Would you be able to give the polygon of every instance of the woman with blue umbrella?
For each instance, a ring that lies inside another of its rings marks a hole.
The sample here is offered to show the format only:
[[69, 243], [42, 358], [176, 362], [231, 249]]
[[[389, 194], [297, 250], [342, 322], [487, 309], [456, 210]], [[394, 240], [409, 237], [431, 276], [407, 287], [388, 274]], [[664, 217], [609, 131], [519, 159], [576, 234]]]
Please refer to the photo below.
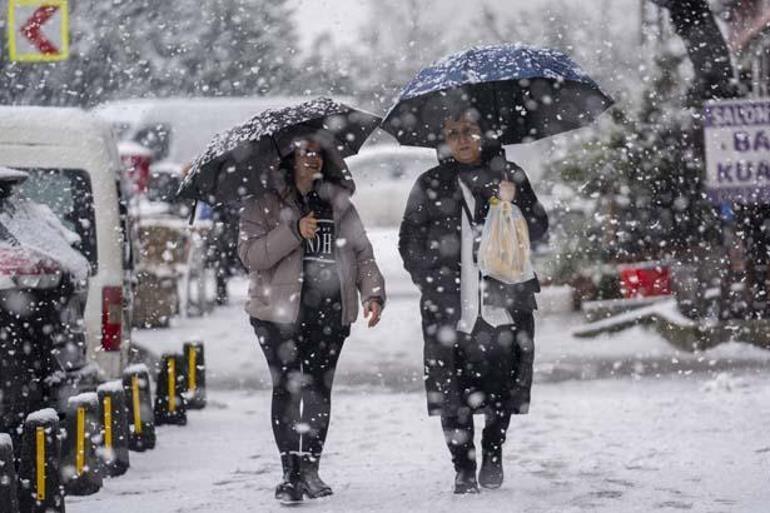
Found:
[[[613, 103], [577, 65], [560, 52], [521, 45], [499, 45], [472, 49], [448, 57], [421, 71], [404, 89], [381, 125], [403, 144], [436, 147], [440, 164], [419, 177], [410, 194], [399, 234], [399, 249], [405, 267], [420, 290], [424, 345], [425, 380], [429, 415], [439, 415], [456, 473], [453, 491], [458, 494], [478, 493], [480, 486], [495, 489], [503, 484], [502, 448], [512, 414], [526, 414], [529, 409], [534, 353], [534, 326], [535, 294], [541, 290], [537, 277], [512, 286], [482, 274], [477, 263], [479, 234], [493, 197], [513, 202], [523, 214], [531, 242], [542, 238], [548, 229], [548, 218], [522, 168], [506, 160], [502, 145], [531, 141], [586, 125]], [[481, 442], [482, 463], [477, 477], [473, 414], [486, 415]]]

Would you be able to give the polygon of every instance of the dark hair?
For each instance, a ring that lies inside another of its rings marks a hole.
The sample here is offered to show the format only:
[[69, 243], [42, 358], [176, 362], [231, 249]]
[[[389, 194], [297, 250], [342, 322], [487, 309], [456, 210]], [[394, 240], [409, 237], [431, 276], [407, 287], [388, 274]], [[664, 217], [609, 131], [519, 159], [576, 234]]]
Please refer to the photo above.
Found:
[[[329, 148], [325, 145], [321, 145], [320, 152], [323, 163], [321, 170], [323, 180], [329, 182], [344, 186], [345, 182], [350, 179], [346, 164], [340, 155], [334, 150]], [[281, 158], [279, 165], [279, 170], [285, 174], [287, 188], [282, 196], [287, 197], [296, 187], [294, 175], [294, 169], [296, 160], [295, 153], [296, 149]]]
[[473, 116], [472, 121], [476, 122], [482, 129], [482, 120], [479, 111], [475, 107], [468, 103], [460, 102], [452, 102], [447, 105], [445, 109], [445, 119], [455, 121], [460, 121], [465, 117], [469, 115]]

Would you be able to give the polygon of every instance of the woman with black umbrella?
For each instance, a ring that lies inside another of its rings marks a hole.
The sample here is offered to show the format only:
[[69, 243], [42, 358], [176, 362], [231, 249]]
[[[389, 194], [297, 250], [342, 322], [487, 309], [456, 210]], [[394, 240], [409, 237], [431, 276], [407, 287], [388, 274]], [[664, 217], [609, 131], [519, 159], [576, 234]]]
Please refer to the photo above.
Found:
[[330, 420], [331, 390], [335, 369], [343, 344], [357, 315], [358, 295], [362, 296], [364, 313], [371, 328], [378, 323], [385, 301], [384, 281], [375, 261], [372, 248], [357, 212], [350, 200], [354, 187], [341, 158], [312, 133], [292, 140], [275, 176], [276, 189], [246, 201], [241, 218], [238, 254], [250, 273], [249, 299], [246, 309], [270, 368], [273, 380], [272, 425], [285, 476], [274, 492], [277, 499], [286, 503], [299, 502], [306, 496], [316, 498], [331, 495], [333, 490], [318, 477], [318, 468]]
[[[534, 294], [540, 290], [537, 278], [512, 287], [481, 276], [475, 260], [479, 235], [493, 196], [514, 202], [524, 214], [532, 241], [542, 238], [548, 228], [548, 219], [522, 169], [506, 160], [500, 144], [486, 135], [477, 110], [463, 103], [447, 108], [441, 134], [440, 165], [421, 175], [411, 192], [399, 234], [399, 248], [405, 267], [422, 292], [421, 309], [425, 349], [426, 385], [429, 415], [439, 415], [456, 472], [454, 493], [478, 493], [478, 485], [497, 489], [503, 482], [502, 450], [511, 415], [528, 413], [534, 351]], [[485, 413], [485, 426], [482, 438], [482, 463], [477, 482], [473, 414]]]
[[363, 143], [380, 122], [381, 118], [322, 96], [285, 108], [264, 110], [239, 125], [216, 135], [193, 163], [177, 195], [211, 204], [243, 202], [239, 229], [238, 256], [249, 272], [250, 284], [246, 309], [270, 368], [273, 383], [272, 426], [285, 474], [275, 493], [277, 499], [289, 503], [330, 495], [333, 490], [318, 477], [319, 462], [329, 426], [331, 388], [342, 345], [357, 317], [359, 294], [371, 328], [378, 324], [385, 302], [384, 280], [375, 261], [372, 247], [357, 211], [350, 201], [355, 187], [343, 159], [358, 152]]

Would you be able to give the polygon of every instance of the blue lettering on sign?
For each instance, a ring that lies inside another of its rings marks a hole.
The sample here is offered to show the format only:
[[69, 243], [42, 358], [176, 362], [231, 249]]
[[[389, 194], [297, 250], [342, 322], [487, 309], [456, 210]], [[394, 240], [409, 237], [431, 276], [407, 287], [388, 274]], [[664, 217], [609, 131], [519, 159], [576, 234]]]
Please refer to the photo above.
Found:
[[770, 164], [765, 161], [761, 161], [758, 166], [756, 175], [758, 180], [763, 179], [766, 181], [770, 182]]
[[761, 130], [756, 133], [754, 144], [754, 151], [765, 150], [770, 151], [770, 139], [766, 134], [764, 130]]
[[707, 105], [705, 108], [705, 119], [707, 127], [717, 127], [740, 126], [752, 125], [754, 126], [767, 125], [770, 121], [770, 102], [766, 101], [760, 102], [754, 101], [750, 103], [732, 103], [717, 105]]
[[732, 183], [733, 180], [730, 174], [732, 166], [733, 165], [729, 164], [717, 163], [718, 171], [718, 183], [728, 182]]
[[741, 152], [746, 152], [751, 150], [751, 144], [749, 136], [746, 132], [734, 132], [734, 147], [736, 151]]
[[734, 147], [735, 151], [743, 153], [750, 151], [770, 151], [770, 138], [764, 130], [758, 130], [752, 135], [743, 131], [733, 132]]
[[736, 164], [736, 176], [737, 180], [742, 182], [746, 182], [750, 181], [752, 177], [751, 168], [751, 164], [745, 161], [741, 161]]
[[770, 161], [764, 160], [760, 161], [742, 160], [738, 162], [717, 163], [717, 182], [721, 184], [725, 183], [732, 184], [737, 182], [745, 184], [748, 183], [761, 182], [763, 185], [770, 184]]

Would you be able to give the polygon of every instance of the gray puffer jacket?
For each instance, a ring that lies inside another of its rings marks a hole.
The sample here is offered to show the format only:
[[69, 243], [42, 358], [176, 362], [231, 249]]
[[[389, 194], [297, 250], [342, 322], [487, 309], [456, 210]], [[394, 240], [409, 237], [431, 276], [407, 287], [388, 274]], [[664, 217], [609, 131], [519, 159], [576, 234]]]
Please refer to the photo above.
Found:
[[[241, 260], [248, 270], [250, 279], [249, 294], [246, 311], [249, 315], [264, 321], [280, 323], [296, 323], [299, 313], [303, 274], [303, 260], [304, 244], [297, 228], [300, 212], [292, 196], [284, 199], [275, 192], [269, 192], [259, 197], [247, 200], [241, 214], [238, 253]], [[316, 188], [320, 197], [331, 204], [337, 233], [335, 254], [341, 287], [343, 324], [351, 324], [357, 319], [359, 291], [363, 302], [377, 298], [384, 307], [386, 297], [384, 279], [375, 261], [372, 247], [360, 218], [351, 200], [351, 191], [329, 182], [321, 182]]]

